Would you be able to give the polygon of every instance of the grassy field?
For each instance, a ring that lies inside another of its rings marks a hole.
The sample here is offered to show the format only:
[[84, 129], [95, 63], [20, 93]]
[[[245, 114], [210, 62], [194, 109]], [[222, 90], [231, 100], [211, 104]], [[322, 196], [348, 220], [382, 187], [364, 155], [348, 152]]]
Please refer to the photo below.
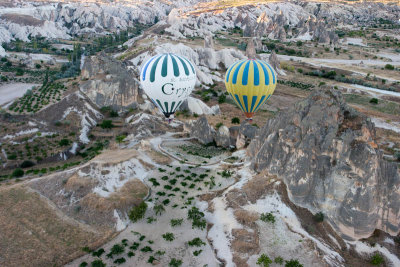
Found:
[[377, 104], [370, 103], [371, 97], [352, 94], [346, 94], [345, 97], [347, 103], [352, 104], [362, 105], [363, 106], [383, 113], [392, 115], [396, 115], [400, 114], [400, 106], [398, 103], [382, 100], [380, 99]]

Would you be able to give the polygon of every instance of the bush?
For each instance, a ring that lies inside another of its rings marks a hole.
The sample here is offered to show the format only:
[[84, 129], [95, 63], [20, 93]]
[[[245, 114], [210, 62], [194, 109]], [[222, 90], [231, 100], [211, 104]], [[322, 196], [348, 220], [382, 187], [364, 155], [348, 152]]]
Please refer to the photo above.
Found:
[[271, 263], [273, 263], [271, 259], [265, 254], [263, 254], [258, 258], [257, 263], [257, 265], [261, 265], [263, 267], [269, 267]]
[[81, 267], [87, 267], [88, 265], [88, 263], [87, 262], [83, 262], [78, 266]]
[[111, 120], [103, 120], [101, 124], [100, 125], [101, 128], [106, 129], [110, 129], [114, 127], [114, 126]]
[[24, 175], [24, 171], [20, 168], [15, 169], [12, 173], [12, 177], [18, 177], [16, 178], [21, 177]]
[[91, 267], [106, 267], [106, 263], [105, 265], [102, 260], [98, 259], [96, 260], [91, 263]]
[[181, 266], [183, 262], [181, 261], [183, 260], [177, 260], [179, 259], [172, 258], [170, 262], [169, 261], [169, 266], [172, 267], [177, 267]]
[[119, 258], [113, 261], [115, 262], [113, 263], [117, 264], [121, 264], [126, 262], [126, 259], [124, 258]]
[[116, 137], [116, 142], [120, 144], [121, 143], [123, 142], [126, 137], [126, 135], [120, 135]]
[[398, 161], [400, 161], [400, 152], [396, 152], [394, 155], [395, 159]]
[[300, 261], [292, 259], [290, 260], [285, 262], [285, 267], [303, 267], [303, 265], [298, 262]]
[[168, 232], [168, 233], [163, 234], [162, 237], [167, 241], [172, 242], [175, 238], [173, 233]]
[[68, 139], [64, 138], [60, 140], [59, 143], [60, 146], [67, 146], [71, 143], [70, 142]]
[[101, 257], [101, 255], [105, 253], [105, 250], [102, 248], [99, 249], [99, 250], [92, 252], [92, 256], [95, 257]]
[[7, 159], [9, 160], [13, 160], [17, 159], [17, 156], [14, 152], [13, 154], [7, 155]]
[[27, 160], [26, 160], [22, 162], [20, 166], [22, 168], [28, 168], [34, 166], [35, 164], [34, 162]]
[[275, 218], [273, 214], [271, 213], [262, 213], [260, 217], [260, 221], [261, 220], [265, 222], [275, 223]]
[[119, 115], [117, 111], [113, 110], [111, 110], [110, 113], [110, 117], [114, 117], [112, 118], [117, 117], [119, 116]]
[[129, 213], [129, 217], [132, 222], [136, 222], [144, 217], [147, 209], [147, 204], [143, 201], [137, 206], [132, 208]]
[[218, 98], [218, 103], [220, 103], [221, 104], [226, 102], [226, 95], [225, 94], [221, 94]]
[[187, 243], [189, 244], [187, 245], [191, 246], [202, 247], [200, 246], [206, 245], [206, 243], [202, 241], [198, 236], [197, 238], [195, 238]]
[[224, 125], [222, 124], [224, 123], [220, 122], [216, 124], [216, 129], [218, 129], [222, 126]]
[[16, 71], [16, 74], [14, 75], [19, 76], [23, 76], [24, 75], [24, 71], [20, 68], [19, 67]]
[[170, 223], [172, 227], [181, 226], [183, 222], [183, 219], [171, 219]]
[[123, 253], [125, 250], [124, 246], [123, 246], [119, 244], [115, 244], [111, 249], [110, 254], [118, 255]]
[[385, 69], [389, 70], [393, 70], [396, 68], [394, 66], [390, 64], [386, 64], [385, 67]]
[[164, 206], [161, 204], [157, 204], [159, 205], [155, 205], [153, 208], [154, 212], [155, 210], [156, 215], [161, 215], [165, 210]]
[[370, 261], [371, 264], [375, 266], [379, 266], [385, 263], [385, 261], [382, 255], [377, 253], [374, 255], [373, 255]]
[[315, 222], [316, 221], [318, 223], [323, 222], [324, 220], [324, 214], [321, 212], [316, 213], [313, 217]]
[[378, 104], [378, 102], [379, 102], [377, 98], [371, 98], [369, 102], [369, 103], [374, 104]]
[[233, 123], [231, 124], [240, 124], [240, 119], [237, 117], [233, 117], [235, 118], [232, 118], [231, 122]]
[[280, 257], [276, 257], [274, 260], [275, 263], [281, 265], [284, 263], [284, 259], [283, 258], [279, 256]]

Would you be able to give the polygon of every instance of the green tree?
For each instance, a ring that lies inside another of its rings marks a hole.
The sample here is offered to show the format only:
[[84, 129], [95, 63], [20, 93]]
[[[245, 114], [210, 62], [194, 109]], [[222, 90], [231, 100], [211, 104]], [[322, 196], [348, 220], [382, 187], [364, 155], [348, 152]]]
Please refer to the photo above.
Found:
[[103, 262], [101, 259], [96, 259], [98, 260], [94, 260], [91, 264], [91, 267], [106, 267], [106, 264], [104, 263]]
[[111, 120], [103, 120], [101, 124], [100, 125], [101, 128], [106, 129], [110, 129], [114, 127], [114, 126]]
[[233, 117], [235, 118], [232, 118], [231, 122], [233, 123], [231, 124], [240, 124], [240, 119], [237, 117]]
[[135, 207], [132, 208], [129, 213], [129, 218], [130, 218], [132, 222], [136, 222], [144, 217], [147, 209], [147, 205], [143, 200], [140, 204]]
[[14, 170], [12, 174], [12, 177], [17, 177], [15, 178], [22, 177], [24, 175], [24, 171], [20, 168], [18, 168]]
[[120, 135], [116, 137], [116, 142], [120, 144], [123, 142], [126, 137], [126, 135]]
[[156, 214], [157, 215], [161, 215], [164, 211], [165, 213], [165, 209], [163, 205], [161, 204], [157, 204], [159, 205], [155, 205], [153, 208], [153, 209]]
[[303, 267], [303, 265], [299, 263], [300, 262], [296, 259], [292, 259], [290, 260], [285, 262], [285, 267]]
[[271, 263], [273, 263], [271, 259], [265, 254], [263, 254], [258, 258], [257, 263], [257, 265], [261, 265], [263, 267], [269, 267]]
[[382, 255], [378, 253], [377, 253], [373, 255], [370, 261], [371, 264], [375, 266], [379, 266], [384, 264], [385, 262], [385, 261]]

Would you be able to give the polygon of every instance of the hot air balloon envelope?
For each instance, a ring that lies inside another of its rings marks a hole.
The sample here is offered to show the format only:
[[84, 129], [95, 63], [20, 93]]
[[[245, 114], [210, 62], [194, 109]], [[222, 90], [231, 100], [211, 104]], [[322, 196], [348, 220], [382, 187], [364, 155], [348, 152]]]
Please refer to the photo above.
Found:
[[270, 98], [276, 88], [277, 80], [277, 74], [269, 64], [261, 60], [241, 60], [229, 67], [226, 73], [225, 81], [226, 89], [238, 106], [245, 114], [248, 119], [251, 119], [256, 111]]
[[153, 102], [168, 119], [188, 97], [191, 93], [195, 86], [196, 80], [196, 74], [194, 66], [189, 60], [184, 57], [169, 53], [167, 54], [160, 54], [153, 57], [146, 61], [142, 68], [140, 78], [142, 86], [145, 92]]

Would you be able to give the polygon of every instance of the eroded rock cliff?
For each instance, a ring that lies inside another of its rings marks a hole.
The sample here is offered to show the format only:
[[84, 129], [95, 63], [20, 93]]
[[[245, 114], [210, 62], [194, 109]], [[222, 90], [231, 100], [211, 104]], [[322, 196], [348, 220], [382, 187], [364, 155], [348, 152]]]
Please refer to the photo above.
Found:
[[266, 171], [281, 178], [287, 186], [290, 198], [295, 204], [307, 208], [314, 213], [322, 211], [330, 222], [344, 237], [358, 239], [370, 236], [376, 228], [394, 235], [399, 232], [400, 220], [400, 180], [399, 173], [395, 164], [383, 160], [382, 155], [375, 140], [376, 136], [374, 124], [366, 117], [347, 105], [340, 93], [334, 90], [315, 91], [305, 100], [298, 103], [291, 109], [281, 113], [273, 119], [269, 120], [249, 146], [248, 154], [252, 159], [252, 167], [257, 171]]

